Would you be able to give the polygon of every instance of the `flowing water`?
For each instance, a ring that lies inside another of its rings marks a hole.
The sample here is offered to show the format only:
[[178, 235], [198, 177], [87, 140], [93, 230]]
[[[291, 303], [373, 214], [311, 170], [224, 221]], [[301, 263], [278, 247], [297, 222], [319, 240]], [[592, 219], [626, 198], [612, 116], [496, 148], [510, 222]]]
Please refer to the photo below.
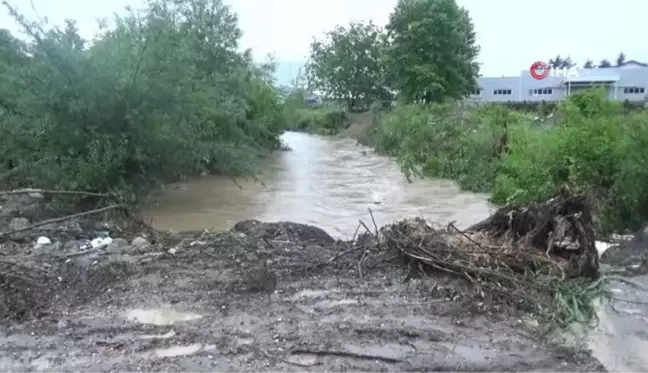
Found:
[[178, 230], [227, 229], [236, 222], [245, 219], [256, 219], [264, 221], [291, 221], [316, 225], [337, 238], [351, 238], [360, 218], [373, 230], [373, 223], [369, 212], [371, 208], [378, 226], [407, 217], [420, 216], [443, 225], [456, 220], [456, 225], [466, 227], [488, 216], [492, 209], [487, 202], [487, 196], [459, 191], [454, 183], [446, 180], [426, 179], [409, 183], [393, 160], [380, 156], [348, 139], [321, 137], [299, 133], [286, 133], [283, 138], [293, 151], [279, 152], [267, 163], [259, 182], [238, 180], [234, 182], [226, 177], [207, 176], [187, 182], [169, 186], [158, 202], [144, 213], [156, 228]]
[[[379, 155], [349, 139], [322, 137], [298, 133], [286, 133], [283, 138], [293, 151], [278, 152], [268, 161], [260, 178], [261, 183], [253, 180], [232, 180], [225, 177], [206, 176], [187, 182], [170, 185], [156, 203], [143, 213], [157, 229], [174, 230], [201, 230], [205, 229], [226, 230], [239, 220], [256, 219], [264, 221], [290, 221], [312, 224], [322, 228], [336, 238], [351, 238], [360, 219], [373, 229], [373, 223], [368, 209], [372, 209], [377, 227], [403, 218], [420, 216], [429, 221], [445, 224], [455, 221], [458, 227], [466, 227], [488, 216], [494, 209], [488, 204], [486, 195], [463, 192], [451, 181], [432, 179], [417, 180], [413, 183], [409, 183], [393, 160]], [[629, 299], [635, 303], [619, 301], [599, 307], [600, 324], [591, 335], [589, 346], [609, 371], [648, 371], [648, 307], [636, 303], [647, 299], [646, 294], [628, 286], [608, 289], [620, 298]]]

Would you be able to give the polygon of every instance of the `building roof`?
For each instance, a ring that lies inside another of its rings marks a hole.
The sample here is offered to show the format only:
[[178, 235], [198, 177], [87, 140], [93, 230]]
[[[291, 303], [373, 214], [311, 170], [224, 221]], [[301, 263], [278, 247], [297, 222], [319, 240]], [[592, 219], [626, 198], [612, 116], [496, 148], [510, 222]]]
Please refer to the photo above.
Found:
[[644, 67], [648, 67], [648, 64], [644, 63], [634, 60], [629, 60], [620, 65], [623, 66], [630, 64], [638, 65]]
[[588, 75], [581, 76], [566, 76], [564, 79], [564, 83], [579, 83], [588, 82], [586, 83], [595, 82], [617, 82], [621, 79], [619, 75]]

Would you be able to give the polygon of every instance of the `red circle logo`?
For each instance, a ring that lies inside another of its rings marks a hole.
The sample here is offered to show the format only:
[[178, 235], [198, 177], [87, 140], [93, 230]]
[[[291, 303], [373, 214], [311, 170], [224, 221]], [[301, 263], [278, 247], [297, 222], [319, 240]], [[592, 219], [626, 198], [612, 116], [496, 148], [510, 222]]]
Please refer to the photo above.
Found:
[[537, 61], [532, 64], [530, 68], [530, 73], [533, 78], [537, 80], [541, 80], [545, 78], [549, 75], [550, 68], [545, 62], [541, 61]]

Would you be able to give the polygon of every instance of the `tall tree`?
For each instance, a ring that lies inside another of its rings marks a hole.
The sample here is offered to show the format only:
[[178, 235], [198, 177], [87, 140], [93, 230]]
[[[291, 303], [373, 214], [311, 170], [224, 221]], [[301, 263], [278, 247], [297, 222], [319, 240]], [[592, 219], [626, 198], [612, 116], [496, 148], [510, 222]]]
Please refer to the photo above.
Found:
[[617, 58], [616, 61], [616, 65], [617, 67], [621, 66], [625, 63], [626, 59], [626, 57], [624, 53], [622, 51]]
[[596, 67], [591, 59], [588, 59], [583, 66], [584, 69], [592, 69]]
[[407, 102], [417, 101], [434, 102], [450, 99], [457, 99], [469, 95], [477, 86], [476, 80], [479, 70], [479, 66], [476, 60], [479, 50], [472, 21], [467, 10], [458, 6], [455, 0], [400, 0], [390, 17], [387, 29], [389, 44], [385, 56], [389, 82]]
[[598, 66], [600, 68], [608, 68], [612, 67], [612, 65], [609, 60], [605, 59], [602, 59], [604, 60], [601, 60]]
[[311, 45], [311, 51], [306, 67], [310, 87], [321, 91], [328, 97], [344, 101], [349, 110], [360, 110], [368, 108], [372, 101], [384, 98], [388, 92], [383, 84], [383, 70], [381, 64], [381, 57], [383, 50], [383, 33], [381, 29], [372, 23], [351, 22], [348, 27], [338, 26], [333, 30], [327, 33], [324, 40], [314, 40]]
[[563, 59], [559, 68], [568, 70], [576, 66], [577, 64], [574, 62], [572, 60], [570, 56], [567, 56], [567, 57]]
[[564, 61], [562, 57], [559, 55], [558, 54], [555, 58], [551, 59], [549, 59], [549, 65], [552, 71], [557, 71], [561, 69], [562, 69]]

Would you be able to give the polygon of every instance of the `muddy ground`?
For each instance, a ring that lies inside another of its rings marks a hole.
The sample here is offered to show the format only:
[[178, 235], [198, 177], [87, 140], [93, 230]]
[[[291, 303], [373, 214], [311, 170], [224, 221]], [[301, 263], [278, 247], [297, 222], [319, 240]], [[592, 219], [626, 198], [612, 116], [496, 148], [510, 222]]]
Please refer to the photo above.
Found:
[[[21, 302], [11, 295], [22, 285], [21, 279], [2, 277], [4, 317], [0, 331], [0, 370], [9, 371], [143, 371], [602, 371], [605, 369], [587, 353], [544, 343], [514, 310], [461, 297], [463, 285], [442, 276], [402, 282], [406, 272], [397, 265], [368, 260], [360, 276], [357, 264], [364, 251], [344, 242], [336, 241], [318, 228], [291, 223], [270, 224], [247, 221], [224, 233], [188, 232], [159, 239], [150, 235], [143, 237], [112, 231], [113, 242], [101, 248], [83, 248], [94, 232], [76, 228], [78, 223], [68, 222], [62, 229], [27, 233], [0, 240], [5, 273], [18, 271], [5, 262], [29, 263], [36, 285]], [[265, 259], [279, 280], [274, 294], [248, 292], [247, 282]], [[5, 224], [0, 220], [1, 233], [23, 210], [4, 208]], [[37, 237], [47, 233], [53, 242], [49, 245], [33, 246]]]

